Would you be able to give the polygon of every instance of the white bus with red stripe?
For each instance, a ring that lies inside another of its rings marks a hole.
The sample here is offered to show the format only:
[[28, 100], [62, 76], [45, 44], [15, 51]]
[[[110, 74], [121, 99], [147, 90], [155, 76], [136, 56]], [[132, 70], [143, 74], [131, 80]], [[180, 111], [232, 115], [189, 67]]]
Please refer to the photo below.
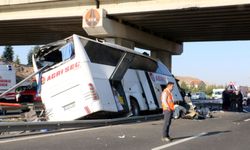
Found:
[[[6, 91], [10, 88], [16, 84], [16, 73], [15, 69], [12, 65], [2, 62], [0, 62], [0, 94]], [[4, 95], [4, 96], [0, 98], [0, 102], [15, 102], [15, 92], [14, 90], [10, 92]]]
[[[100, 42], [76, 35], [74, 35], [66, 39], [62, 40], [44, 46], [33, 56], [33, 64], [35, 72], [43, 66], [48, 65], [49, 67], [43, 71], [37, 77], [38, 85], [41, 84], [41, 97], [46, 109], [47, 115], [49, 121], [63, 121], [87, 118], [107, 117], [111, 114], [127, 114], [131, 112], [136, 115], [143, 111], [152, 111], [161, 109], [160, 98], [161, 93], [168, 81], [176, 82], [174, 77], [162, 63], [151, 58], [143, 55], [127, 48], [107, 43]], [[176, 101], [182, 101], [182, 98], [176, 85], [173, 93]]]

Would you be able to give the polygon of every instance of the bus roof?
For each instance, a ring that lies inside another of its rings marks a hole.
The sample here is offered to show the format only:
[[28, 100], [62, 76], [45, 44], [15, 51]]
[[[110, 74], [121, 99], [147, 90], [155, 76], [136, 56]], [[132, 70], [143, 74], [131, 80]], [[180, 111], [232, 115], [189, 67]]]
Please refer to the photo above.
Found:
[[[81, 39], [98, 44], [109, 47], [116, 50], [121, 51], [125, 53], [129, 53], [134, 55], [133, 61], [131, 63], [129, 68], [143, 70], [152, 72], [156, 72], [156, 70], [160, 70], [158, 68], [159, 61], [156, 60], [151, 57], [147, 56], [133, 50], [119, 45], [106, 42], [102, 42], [84, 37], [83, 36], [75, 35]], [[39, 49], [39, 51], [34, 54], [35, 58], [39, 61], [41, 58], [54, 51], [59, 50], [59, 49], [70, 41], [73, 41], [73, 37], [74, 35], [71, 36], [66, 38], [62, 40], [59, 40], [55, 42], [47, 44], [43, 46]], [[169, 75], [169, 71], [168, 70], [166, 71], [162, 71], [168, 73], [165, 75]]]

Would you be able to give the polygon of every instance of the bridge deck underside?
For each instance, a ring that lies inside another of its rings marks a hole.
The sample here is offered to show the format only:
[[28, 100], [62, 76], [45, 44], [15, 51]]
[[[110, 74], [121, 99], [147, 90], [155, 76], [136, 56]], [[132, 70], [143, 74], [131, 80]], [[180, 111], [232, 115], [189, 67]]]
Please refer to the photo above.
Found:
[[127, 23], [135, 26], [163, 37], [175, 41], [180, 42], [187, 41], [185, 42], [194, 41], [211, 41], [234, 40], [250, 40], [250, 5], [243, 5], [239, 6], [216, 7], [210, 8], [191, 8], [187, 9], [173, 10], [157, 12], [136, 13], [130, 14], [124, 14], [114, 15], [113, 17], [121, 19], [127, 22]]
[[39, 19], [23, 20], [5, 21], [1, 21], [0, 24], [0, 45], [4, 45], [11, 44], [19, 45], [42, 44], [48, 43], [54, 41], [65, 38], [73, 34], [87, 35], [86, 34], [85, 32], [82, 28], [82, 18], [80, 17], [69, 17], [65, 18], [53, 18]]
[[[238, 5], [236, 6], [231, 6], [207, 8], [193, 8], [174, 10], [156, 11], [139, 13], [121, 14], [114, 14], [108, 17], [115, 19], [120, 19], [125, 23], [139, 29], [173, 41], [179, 42], [202, 41], [213, 41], [236, 40], [250, 40], [250, 5]], [[61, 39], [74, 34], [87, 35], [82, 28], [82, 18], [78, 16], [77, 17], [57, 18], [32, 19], [26, 20], [0, 21], [0, 45], [5, 45], [10, 44], [14, 45], [35, 44], [42, 44]]]

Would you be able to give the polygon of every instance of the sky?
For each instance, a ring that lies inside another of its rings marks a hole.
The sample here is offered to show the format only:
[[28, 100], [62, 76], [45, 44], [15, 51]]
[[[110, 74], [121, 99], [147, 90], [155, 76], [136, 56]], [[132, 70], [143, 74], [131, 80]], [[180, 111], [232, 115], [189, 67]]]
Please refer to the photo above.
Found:
[[[230, 82], [234, 82], [238, 85], [246, 86], [250, 86], [250, 41], [232, 41], [230, 42], [194, 42], [184, 43], [184, 49], [182, 55], [174, 55], [172, 59], [172, 73], [176, 76], [189, 76], [198, 78], [210, 84], [224, 85]], [[14, 46], [14, 55], [18, 55], [20, 59], [22, 64], [27, 64], [27, 53], [31, 50], [33, 46]], [[0, 56], [2, 54], [4, 47], [0, 45]]]
[[[27, 64], [27, 56], [29, 52], [34, 46], [30, 45], [25, 45], [27, 46], [13, 46], [14, 54], [14, 61], [16, 57], [17, 54], [21, 62], [21, 64]], [[0, 56], [2, 56], [4, 50], [4, 46], [0, 46]]]
[[196, 77], [202, 80], [211, 84], [224, 85], [230, 82], [234, 82], [238, 85], [246, 86], [250, 86], [250, 41], [232, 41], [230, 42], [196, 42], [184, 43], [184, 50], [182, 55], [177, 55], [173, 56], [172, 63], [172, 73], [177, 76], [189, 76]]

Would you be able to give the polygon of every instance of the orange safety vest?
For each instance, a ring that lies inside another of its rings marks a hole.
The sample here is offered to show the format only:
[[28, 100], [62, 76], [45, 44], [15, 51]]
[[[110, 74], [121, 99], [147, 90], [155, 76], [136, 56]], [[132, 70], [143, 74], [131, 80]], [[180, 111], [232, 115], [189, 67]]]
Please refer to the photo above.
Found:
[[163, 111], [167, 111], [166, 110], [170, 111], [174, 111], [174, 105], [172, 93], [167, 89], [164, 89], [163, 94], [165, 92], [167, 94], [167, 98], [165, 99], [162, 98], [162, 94], [161, 96], [162, 106]]

